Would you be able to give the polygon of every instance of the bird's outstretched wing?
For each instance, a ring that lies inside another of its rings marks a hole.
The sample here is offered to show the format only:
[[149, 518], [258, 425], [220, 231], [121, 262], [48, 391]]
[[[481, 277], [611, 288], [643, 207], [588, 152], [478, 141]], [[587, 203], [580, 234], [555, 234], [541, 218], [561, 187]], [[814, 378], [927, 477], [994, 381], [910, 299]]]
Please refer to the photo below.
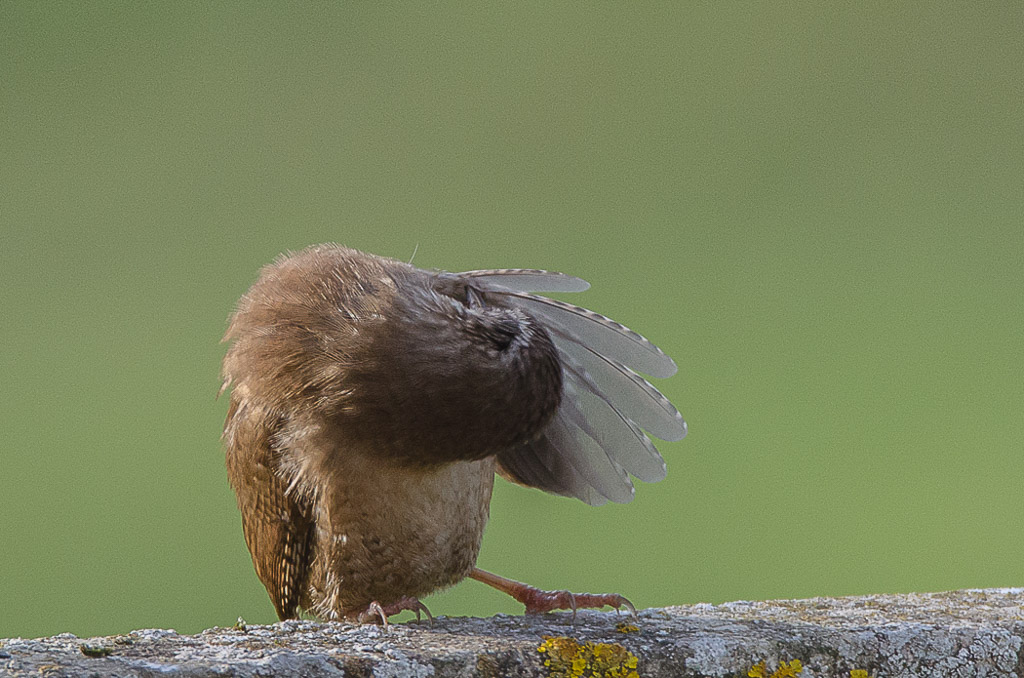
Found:
[[280, 420], [263, 408], [249, 404], [233, 392], [224, 431], [228, 477], [236, 494], [242, 518], [244, 536], [258, 576], [267, 589], [280, 619], [297, 618], [310, 567], [311, 541], [314, 533], [309, 507], [286, 493], [287, 485], [275, 472], [274, 434], [280, 426]]
[[644, 432], [671, 442], [686, 436], [686, 424], [674, 406], [639, 373], [665, 378], [677, 372], [673, 360], [643, 336], [608, 318], [587, 309], [533, 294], [539, 291], [571, 292], [584, 291], [590, 286], [581, 279], [555, 272], [523, 269], [477, 270], [457, 274], [489, 303], [523, 310], [545, 326], [559, 353], [563, 370], [563, 400], [550, 425], [537, 440], [498, 454], [499, 472], [509, 480], [564, 496], [572, 496], [594, 505], [610, 500], [621, 504], [631, 500], [635, 491], [629, 474], [647, 482], [656, 482], [665, 476], [665, 462]]

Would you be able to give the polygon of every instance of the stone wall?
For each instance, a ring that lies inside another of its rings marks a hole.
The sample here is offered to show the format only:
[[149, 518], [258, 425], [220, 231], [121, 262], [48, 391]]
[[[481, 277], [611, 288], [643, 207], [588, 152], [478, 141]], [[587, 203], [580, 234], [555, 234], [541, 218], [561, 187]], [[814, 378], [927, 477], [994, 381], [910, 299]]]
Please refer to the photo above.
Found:
[[431, 627], [426, 621], [381, 627], [299, 621], [262, 626], [240, 624], [234, 628], [215, 628], [190, 637], [166, 630], [141, 630], [118, 636], [83, 639], [67, 634], [37, 640], [0, 639], [0, 675], [23, 676], [367, 676], [404, 678], [426, 676], [733, 676], [771, 678], [922, 676], [1024, 676], [1024, 589], [995, 589], [941, 593], [698, 605], [642, 610], [637, 620], [610, 612], [583, 611], [573, 620], [568, 612], [529, 617], [501, 615], [488, 619], [438, 617]]

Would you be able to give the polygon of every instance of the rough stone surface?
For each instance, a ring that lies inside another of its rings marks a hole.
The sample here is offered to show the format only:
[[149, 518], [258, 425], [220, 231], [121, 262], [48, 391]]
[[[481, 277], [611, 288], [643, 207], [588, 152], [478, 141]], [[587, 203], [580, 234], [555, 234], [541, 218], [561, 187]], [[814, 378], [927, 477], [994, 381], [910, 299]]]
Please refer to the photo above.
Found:
[[1024, 676], [1024, 589], [991, 589], [942, 593], [696, 605], [643, 610], [635, 622], [611, 613], [584, 611], [572, 622], [569, 613], [522, 617], [500, 615], [489, 619], [439, 617], [433, 625], [415, 622], [382, 627], [297, 621], [261, 626], [211, 629], [190, 637], [167, 630], [140, 630], [118, 636], [82, 639], [68, 633], [41, 639], [0, 639], [0, 676], [164, 676], [187, 677], [238, 676], [361, 676], [382, 678], [599, 675], [618, 676], [740, 676], [852, 676]]

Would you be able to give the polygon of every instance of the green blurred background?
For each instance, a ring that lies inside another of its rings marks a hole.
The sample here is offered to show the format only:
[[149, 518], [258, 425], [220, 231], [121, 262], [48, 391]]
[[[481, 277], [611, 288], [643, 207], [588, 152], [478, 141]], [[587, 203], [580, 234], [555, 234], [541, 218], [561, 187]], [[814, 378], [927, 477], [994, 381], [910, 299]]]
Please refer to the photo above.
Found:
[[[671, 472], [663, 483], [640, 487], [633, 505], [598, 508], [498, 483], [480, 566], [540, 586], [625, 593], [641, 606], [728, 600], [1024, 585], [1024, 369], [1024, 5], [1016, 3], [496, 3], [382, 5], [373, 3], [0, 3], [0, 567], [0, 635], [108, 634], [140, 627], [201, 628], [276, 618], [246, 552], [218, 441], [226, 400], [215, 401], [226, 316], [262, 266], [282, 251], [328, 240], [387, 255], [449, 270], [514, 266], [559, 269], [589, 279], [594, 289], [573, 299], [640, 330], [677, 358], [680, 374], [659, 384], [688, 417], [690, 437], [661, 447]], [[436, 615], [514, 613], [522, 607], [474, 581], [426, 600]]]

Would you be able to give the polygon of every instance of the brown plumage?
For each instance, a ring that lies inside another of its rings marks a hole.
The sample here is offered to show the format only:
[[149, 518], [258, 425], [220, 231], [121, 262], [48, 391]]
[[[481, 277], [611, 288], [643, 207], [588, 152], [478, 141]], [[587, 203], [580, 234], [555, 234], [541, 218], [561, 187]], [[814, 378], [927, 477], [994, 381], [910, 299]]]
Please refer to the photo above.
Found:
[[225, 339], [232, 342], [223, 362], [224, 387], [232, 390], [224, 433], [228, 476], [238, 498], [247, 546], [280, 618], [296, 617], [301, 609], [326, 619], [384, 617], [400, 609], [423, 609], [415, 599], [470, 576], [508, 591], [536, 611], [561, 607], [628, 603], [614, 595], [590, 599], [540, 592], [474, 569], [486, 521], [495, 471], [515, 482], [594, 503], [630, 500], [634, 489], [627, 473], [652, 482], [664, 476], [664, 463], [641, 429], [671, 441], [685, 436], [685, 425], [675, 408], [634, 370], [667, 377], [676, 369], [671, 360], [641, 336], [590, 311], [530, 294], [534, 291], [583, 291], [587, 283], [563, 274], [528, 270], [477, 271], [457, 274], [422, 269], [336, 245], [321, 245], [284, 257], [265, 268], [232, 315]]

